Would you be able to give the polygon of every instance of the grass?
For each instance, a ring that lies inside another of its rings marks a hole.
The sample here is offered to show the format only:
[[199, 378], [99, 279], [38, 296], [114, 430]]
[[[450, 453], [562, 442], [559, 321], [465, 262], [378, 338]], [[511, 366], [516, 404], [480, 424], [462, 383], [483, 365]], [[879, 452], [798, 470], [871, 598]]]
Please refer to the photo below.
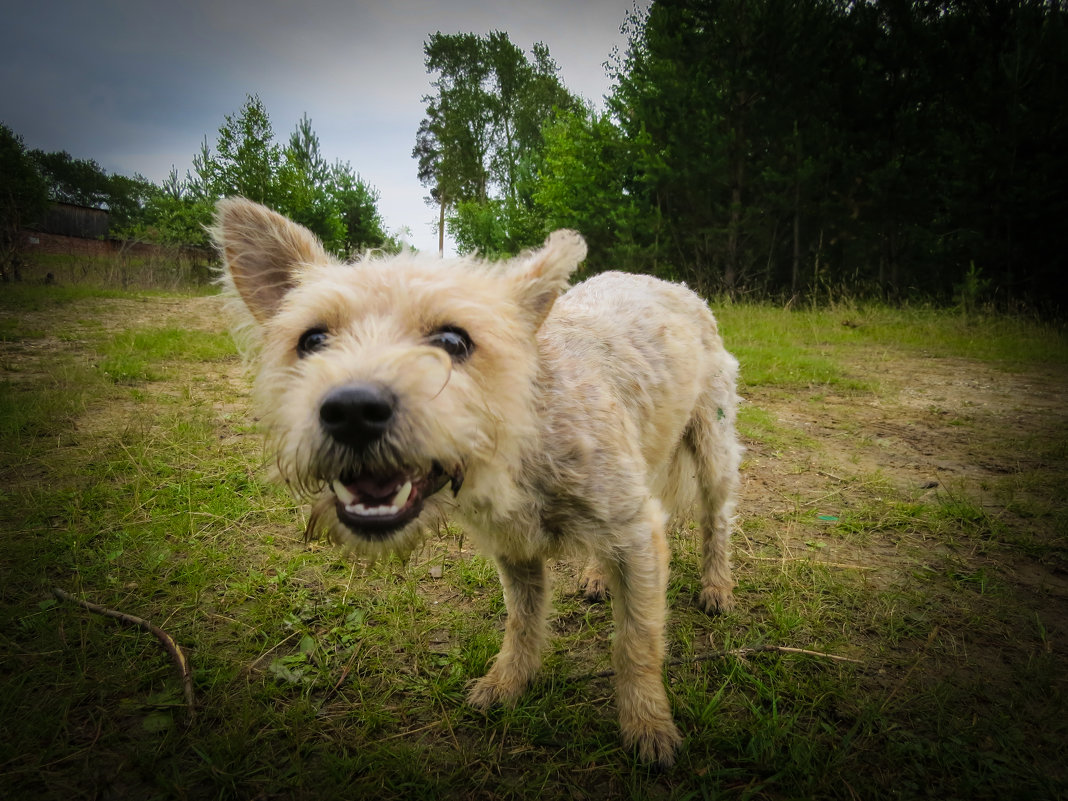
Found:
[[994, 315], [964, 316], [953, 310], [897, 309], [879, 305], [843, 304], [829, 308], [786, 311], [767, 305], [738, 305], [726, 302], [716, 306], [720, 327], [743, 366], [743, 381], [746, 386], [808, 387], [823, 386], [860, 392], [876, 389], [877, 382], [850, 374], [841, 357], [862, 349], [879, 361], [900, 352], [921, 354], [929, 358], [976, 359], [1009, 371], [1044, 365], [1062, 366], [1068, 362], [1068, 336], [1063, 326], [1051, 322]]
[[23, 270], [23, 280], [30, 285], [47, 283], [65, 287], [87, 287], [110, 288], [125, 291], [153, 292], [160, 288], [188, 292], [190, 287], [196, 285], [199, 292], [205, 291], [212, 278], [209, 253], [176, 249], [159, 249], [154, 253], [117, 252], [93, 255], [78, 252], [58, 253], [35, 253]]
[[215, 332], [190, 331], [175, 327], [142, 330], [125, 330], [112, 336], [97, 349], [101, 357], [100, 367], [108, 378], [117, 383], [129, 383], [158, 380], [164, 377], [161, 369], [178, 361], [211, 362], [219, 361], [233, 356], [233, 346], [227, 335]]
[[[1056, 798], [1068, 793], [1065, 767], [1066, 504], [1061, 491], [1068, 470], [1063, 411], [1023, 418], [1001, 437], [986, 422], [986, 405], [929, 416], [909, 408], [899, 375], [926, 358], [963, 360], [967, 375], [1065, 373], [1064, 335], [1029, 322], [997, 317], [983, 338], [955, 315], [925, 310], [853, 309], [783, 311], [761, 306], [731, 306], [720, 315], [725, 336], [743, 364], [745, 404], [739, 422], [749, 450], [735, 552], [739, 607], [716, 619], [696, 611], [698, 540], [690, 527], [674, 538], [667, 683], [685, 744], [675, 769], [652, 772], [619, 746], [610, 679], [590, 677], [610, 667], [611, 609], [573, 596], [574, 566], [558, 564], [551, 642], [536, 686], [514, 707], [478, 715], [464, 705], [465, 685], [485, 671], [500, 644], [504, 607], [494, 568], [449, 528], [408, 563], [355, 564], [322, 543], [302, 544], [303, 512], [267, 481], [239, 361], [218, 327], [210, 297], [90, 292], [39, 285], [1, 296], [0, 389], [0, 600], [0, 796], [7, 798], [515, 798]], [[198, 712], [188, 721], [174, 669], [152, 636], [54, 599], [53, 586], [160, 624], [184, 647], [193, 668]], [[976, 453], [1011, 470], [941, 473], [935, 487], [917, 481], [913, 461], [946, 459], [963, 465]], [[855, 664], [786, 652], [729, 653], [756, 645], [790, 646], [858, 659]], [[964, 437], [945, 418], [973, 415]]]

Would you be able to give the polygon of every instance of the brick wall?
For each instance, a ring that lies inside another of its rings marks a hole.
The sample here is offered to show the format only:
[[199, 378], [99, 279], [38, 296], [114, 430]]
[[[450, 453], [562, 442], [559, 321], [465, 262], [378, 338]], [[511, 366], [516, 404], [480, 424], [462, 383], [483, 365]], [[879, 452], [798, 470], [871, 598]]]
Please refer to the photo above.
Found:
[[137, 242], [109, 239], [88, 239], [34, 231], [23, 231], [23, 257], [30, 260], [37, 254], [100, 257], [124, 255], [128, 257], [149, 257], [172, 258], [176, 256], [202, 262], [213, 258], [212, 253], [206, 249], [184, 246], [164, 246], [151, 243]]

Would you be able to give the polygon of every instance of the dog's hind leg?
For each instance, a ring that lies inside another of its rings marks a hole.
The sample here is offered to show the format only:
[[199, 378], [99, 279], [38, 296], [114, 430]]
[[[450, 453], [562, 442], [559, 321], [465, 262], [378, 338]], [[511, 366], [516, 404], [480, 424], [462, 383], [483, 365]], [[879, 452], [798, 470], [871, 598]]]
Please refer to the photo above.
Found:
[[546, 639], [547, 629], [546, 620], [550, 596], [548, 571], [544, 560], [515, 561], [498, 556], [496, 561], [503, 586], [507, 613], [503, 643], [494, 663], [486, 675], [477, 680], [468, 694], [468, 703], [479, 709], [486, 709], [496, 703], [510, 703], [515, 701], [528, 685], [540, 666], [542, 649]]
[[742, 449], [737, 440], [734, 429], [736, 399], [732, 380], [728, 385], [719, 387], [719, 391], [705, 393], [698, 402], [683, 441], [694, 458], [698, 488], [702, 541], [700, 606], [710, 614], [730, 611], [734, 604], [730, 557], [730, 538]]
[[666, 766], [673, 764], [681, 736], [673, 721], [662, 674], [665, 651], [666, 599], [669, 553], [664, 526], [665, 515], [659, 502], [649, 498], [642, 513], [627, 531], [619, 532], [613, 540], [616, 545], [602, 561], [611, 593], [615, 630], [612, 659], [616, 677], [616, 691], [621, 733], [625, 745], [636, 748], [643, 760]]

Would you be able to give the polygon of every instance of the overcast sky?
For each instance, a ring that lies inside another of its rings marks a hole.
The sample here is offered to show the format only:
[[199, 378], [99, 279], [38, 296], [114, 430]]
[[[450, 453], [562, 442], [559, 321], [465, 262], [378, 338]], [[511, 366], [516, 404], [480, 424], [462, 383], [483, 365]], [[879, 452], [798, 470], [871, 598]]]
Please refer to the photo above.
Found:
[[507, 31], [513, 43], [529, 52], [536, 41], [546, 43], [567, 89], [601, 106], [610, 85], [603, 65], [615, 47], [626, 48], [619, 28], [634, 0], [460, 0], [456, 2], [335, 0], [77, 0], [6, 0], [0, 32], [0, 121], [24, 138], [26, 146], [95, 160], [104, 170], [130, 175], [137, 172], [158, 183], [174, 165], [183, 177], [206, 134], [212, 146], [225, 114], [238, 112], [248, 93], [258, 94], [268, 109], [276, 136], [284, 141], [306, 111], [328, 161], [345, 160], [381, 193], [379, 206], [391, 231], [409, 227], [411, 244], [423, 250], [436, 250], [435, 211], [425, 205], [411, 152], [430, 81], [424, 67], [423, 43], [430, 33]]

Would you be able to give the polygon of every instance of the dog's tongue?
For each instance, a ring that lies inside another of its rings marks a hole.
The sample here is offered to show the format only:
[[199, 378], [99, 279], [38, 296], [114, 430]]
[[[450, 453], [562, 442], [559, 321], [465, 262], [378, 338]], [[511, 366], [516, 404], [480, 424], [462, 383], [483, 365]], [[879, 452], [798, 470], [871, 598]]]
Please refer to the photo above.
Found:
[[376, 500], [387, 500], [394, 497], [404, 480], [404, 476], [396, 476], [384, 478], [366, 475], [360, 475], [347, 485], [350, 490], [359, 497]]

